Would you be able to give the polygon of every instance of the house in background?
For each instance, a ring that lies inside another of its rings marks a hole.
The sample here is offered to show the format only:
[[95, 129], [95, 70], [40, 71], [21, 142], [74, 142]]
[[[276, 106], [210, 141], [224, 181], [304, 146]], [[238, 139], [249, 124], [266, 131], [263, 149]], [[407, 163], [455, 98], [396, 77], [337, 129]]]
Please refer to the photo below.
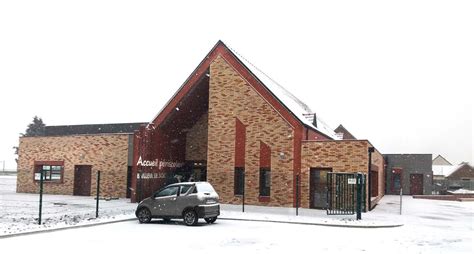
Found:
[[[436, 194], [448, 194], [446, 193], [463, 189], [466, 190], [474, 191], [474, 168], [467, 163], [462, 163], [458, 165], [433, 165], [433, 193]], [[442, 156], [437, 156], [433, 162], [435, 164], [435, 160]], [[438, 159], [436, 163], [440, 163]]]
[[341, 124], [333, 131], [341, 138], [339, 139], [345, 140], [349, 140], [347, 139], [353, 140], [358, 139], [353, 135]]
[[384, 154], [386, 175], [386, 194], [390, 194], [394, 195], [399, 194], [401, 188], [404, 195], [428, 195], [432, 193], [432, 181], [433, 177], [432, 164], [432, 154]]
[[445, 165], [449, 166], [450, 165], [454, 165], [451, 163], [446, 159], [444, 157], [440, 155], [437, 156], [437, 157], [433, 159], [432, 164], [433, 165]]

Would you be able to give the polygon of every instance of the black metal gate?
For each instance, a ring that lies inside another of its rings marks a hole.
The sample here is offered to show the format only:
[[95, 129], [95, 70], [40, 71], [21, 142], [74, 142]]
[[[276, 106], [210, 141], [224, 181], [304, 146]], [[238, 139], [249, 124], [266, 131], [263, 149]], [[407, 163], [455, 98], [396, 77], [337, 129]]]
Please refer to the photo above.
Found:
[[327, 177], [327, 215], [352, 215], [356, 213], [358, 209], [361, 211], [365, 211], [365, 175], [360, 173], [342, 173], [328, 172]]

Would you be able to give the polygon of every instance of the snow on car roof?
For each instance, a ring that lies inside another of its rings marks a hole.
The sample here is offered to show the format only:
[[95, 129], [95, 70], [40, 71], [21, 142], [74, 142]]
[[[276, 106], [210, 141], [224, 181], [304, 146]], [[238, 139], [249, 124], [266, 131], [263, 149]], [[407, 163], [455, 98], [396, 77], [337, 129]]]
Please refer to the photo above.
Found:
[[313, 125], [312, 117], [306, 117], [309, 115], [313, 115], [314, 113], [309, 106], [300, 100], [290, 92], [250, 62], [240, 54], [232, 48], [227, 46], [234, 54], [267, 89], [280, 101], [302, 122], [306, 125], [313, 129], [318, 131], [328, 136], [333, 139], [338, 140], [342, 139], [318, 116], [316, 117], [317, 127]]

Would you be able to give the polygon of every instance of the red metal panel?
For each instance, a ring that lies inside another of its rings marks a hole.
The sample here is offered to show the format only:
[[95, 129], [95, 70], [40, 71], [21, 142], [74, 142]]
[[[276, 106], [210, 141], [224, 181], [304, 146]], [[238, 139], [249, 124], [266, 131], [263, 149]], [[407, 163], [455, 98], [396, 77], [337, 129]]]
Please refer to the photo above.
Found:
[[[299, 128], [295, 128], [294, 131], [293, 157], [293, 206], [296, 207], [297, 201], [297, 197], [301, 198], [301, 185], [299, 189], [296, 186], [296, 177], [301, 175], [301, 152], [303, 133], [303, 128], [302, 126]], [[297, 193], [297, 188], [299, 191], [298, 195]], [[297, 202], [301, 205], [301, 201]], [[301, 183], [301, 179], [300, 179], [300, 185]]]
[[260, 168], [271, 168], [271, 150], [269, 146], [265, 143], [261, 141], [260, 142]]
[[236, 133], [235, 138], [235, 167], [245, 167], [245, 155], [246, 135], [246, 127], [240, 120], [236, 118], [235, 133]]

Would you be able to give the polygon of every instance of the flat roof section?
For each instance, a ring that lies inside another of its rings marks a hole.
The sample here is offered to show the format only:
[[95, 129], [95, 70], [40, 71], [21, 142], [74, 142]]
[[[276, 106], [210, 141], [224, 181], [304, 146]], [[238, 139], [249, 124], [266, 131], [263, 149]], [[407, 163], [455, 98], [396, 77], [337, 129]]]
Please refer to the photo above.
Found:
[[77, 125], [50, 126], [46, 126], [44, 134], [40, 136], [57, 136], [80, 135], [95, 134], [99, 134], [124, 133], [122, 134], [132, 133], [136, 130], [142, 125], [149, 124], [144, 122], [138, 123], [126, 123], [104, 124]]

